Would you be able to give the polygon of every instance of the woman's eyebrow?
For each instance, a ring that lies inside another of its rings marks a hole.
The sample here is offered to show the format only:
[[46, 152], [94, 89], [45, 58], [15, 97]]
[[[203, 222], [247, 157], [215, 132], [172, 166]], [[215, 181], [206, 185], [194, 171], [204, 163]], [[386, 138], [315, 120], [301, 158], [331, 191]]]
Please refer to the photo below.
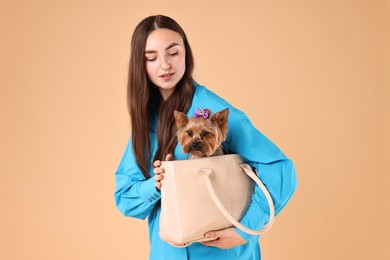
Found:
[[[165, 51], [175, 46], [179, 45], [179, 43], [171, 43], [167, 48], [166, 46]], [[145, 54], [156, 53], [158, 52], [154, 50], [147, 50], [146, 49]]]

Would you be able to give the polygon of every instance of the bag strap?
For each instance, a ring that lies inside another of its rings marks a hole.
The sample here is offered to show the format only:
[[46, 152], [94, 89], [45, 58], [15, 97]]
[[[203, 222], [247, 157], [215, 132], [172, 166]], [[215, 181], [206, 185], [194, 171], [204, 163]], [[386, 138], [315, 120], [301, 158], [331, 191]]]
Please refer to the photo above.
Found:
[[198, 169], [198, 172], [201, 173], [205, 180], [209, 192], [215, 204], [223, 215], [227, 218], [229, 222], [239, 229], [246, 233], [253, 235], [259, 235], [269, 230], [274, 222], [275, 214], [273, 201], [271, 196], [266, 187], [252, 170], [248, 164], [240, 164], [239, 166], [243, 169], [248, 176], [258, 185], [264, 194], [269, 205], [270, 213], [269, 222], [260, 230], [253, 230], [248, 228], [244, 226], [232, 217], [224, 207], [215, 193], [212, 185], [210, 180], [210, 176], [212, 173], [212, 169], [208, 168], [204, 168]]

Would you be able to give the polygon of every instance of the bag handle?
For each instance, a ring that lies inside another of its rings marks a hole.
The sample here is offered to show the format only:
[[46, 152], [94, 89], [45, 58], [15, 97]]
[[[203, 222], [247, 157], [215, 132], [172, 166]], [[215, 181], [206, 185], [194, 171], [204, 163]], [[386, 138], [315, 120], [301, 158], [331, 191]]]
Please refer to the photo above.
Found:
[[205, 180], [209, 192], [215, 204], [223, 215], [227, 218], [229, 222], [239, 229], [246, 233], [253, 235], [259, 235], [269, 230], [274, 222], [275, 215], [274, 206], [272, 198], [270, 194], [265, 186], [252, 170], [248, 164], [240, 164], [239, 166], [243, 169], [248, 176], [258, 185], [264, 194], [269, 205], [270, 212], [270, 216], [269, 221], [261, 230], [253, 230], [248, 228], [244, 226], [232, 217], [224, 207], [217, 196], [210, 181], [210, 177], [213, 171], [209, 168], [204, 168], [198, 169], [198, 172], [201, 173]]

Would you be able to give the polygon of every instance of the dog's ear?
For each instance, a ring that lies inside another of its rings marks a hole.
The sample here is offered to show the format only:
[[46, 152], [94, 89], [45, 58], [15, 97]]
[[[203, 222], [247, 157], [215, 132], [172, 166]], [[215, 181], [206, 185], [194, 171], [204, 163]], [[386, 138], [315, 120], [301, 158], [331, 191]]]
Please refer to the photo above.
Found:
[[222, 132], [225, 132], [227, 129], [228, 124], [229, 108], [227, 108], [223, 110], [216, 113], [211, 117], [211, 121], [215, 124], [220, 128]]
[[183, 113], [175, 110], [174, 112], [175, 122], [178, 129], [179, 129], [186, 126], [189, 120], [186, 114]]

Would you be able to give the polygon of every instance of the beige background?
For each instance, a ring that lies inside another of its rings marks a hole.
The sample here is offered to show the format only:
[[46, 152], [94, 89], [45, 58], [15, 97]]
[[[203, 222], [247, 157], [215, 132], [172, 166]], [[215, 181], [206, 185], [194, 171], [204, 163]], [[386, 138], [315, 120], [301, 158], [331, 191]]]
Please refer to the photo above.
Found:
[[196, 79], [247, 113], [258, 128], [275, 142], [295, 162], [299, 179], [299, 186], [296, 194], [278, 218], [272, 230], [261, 238], [264, 259], [326, 260], [331, 259], [390, 259], [389, 134], [390, 130], [389, 1], [370, 0], [290, 1], [86, 1], [0, 0], [0, 95], [0, 159], [0, 259], [147, 259], [148, 252], [147, 222], [123, 217], [114, 205], [114, 173], [124, 150], [129, 133], [129, 121], [126, 109], [125, 90], [130, 37], [135, 26], [145, 16], [161, 13], [174, 17], [183, 27], [188, 35], [196, 60]]

